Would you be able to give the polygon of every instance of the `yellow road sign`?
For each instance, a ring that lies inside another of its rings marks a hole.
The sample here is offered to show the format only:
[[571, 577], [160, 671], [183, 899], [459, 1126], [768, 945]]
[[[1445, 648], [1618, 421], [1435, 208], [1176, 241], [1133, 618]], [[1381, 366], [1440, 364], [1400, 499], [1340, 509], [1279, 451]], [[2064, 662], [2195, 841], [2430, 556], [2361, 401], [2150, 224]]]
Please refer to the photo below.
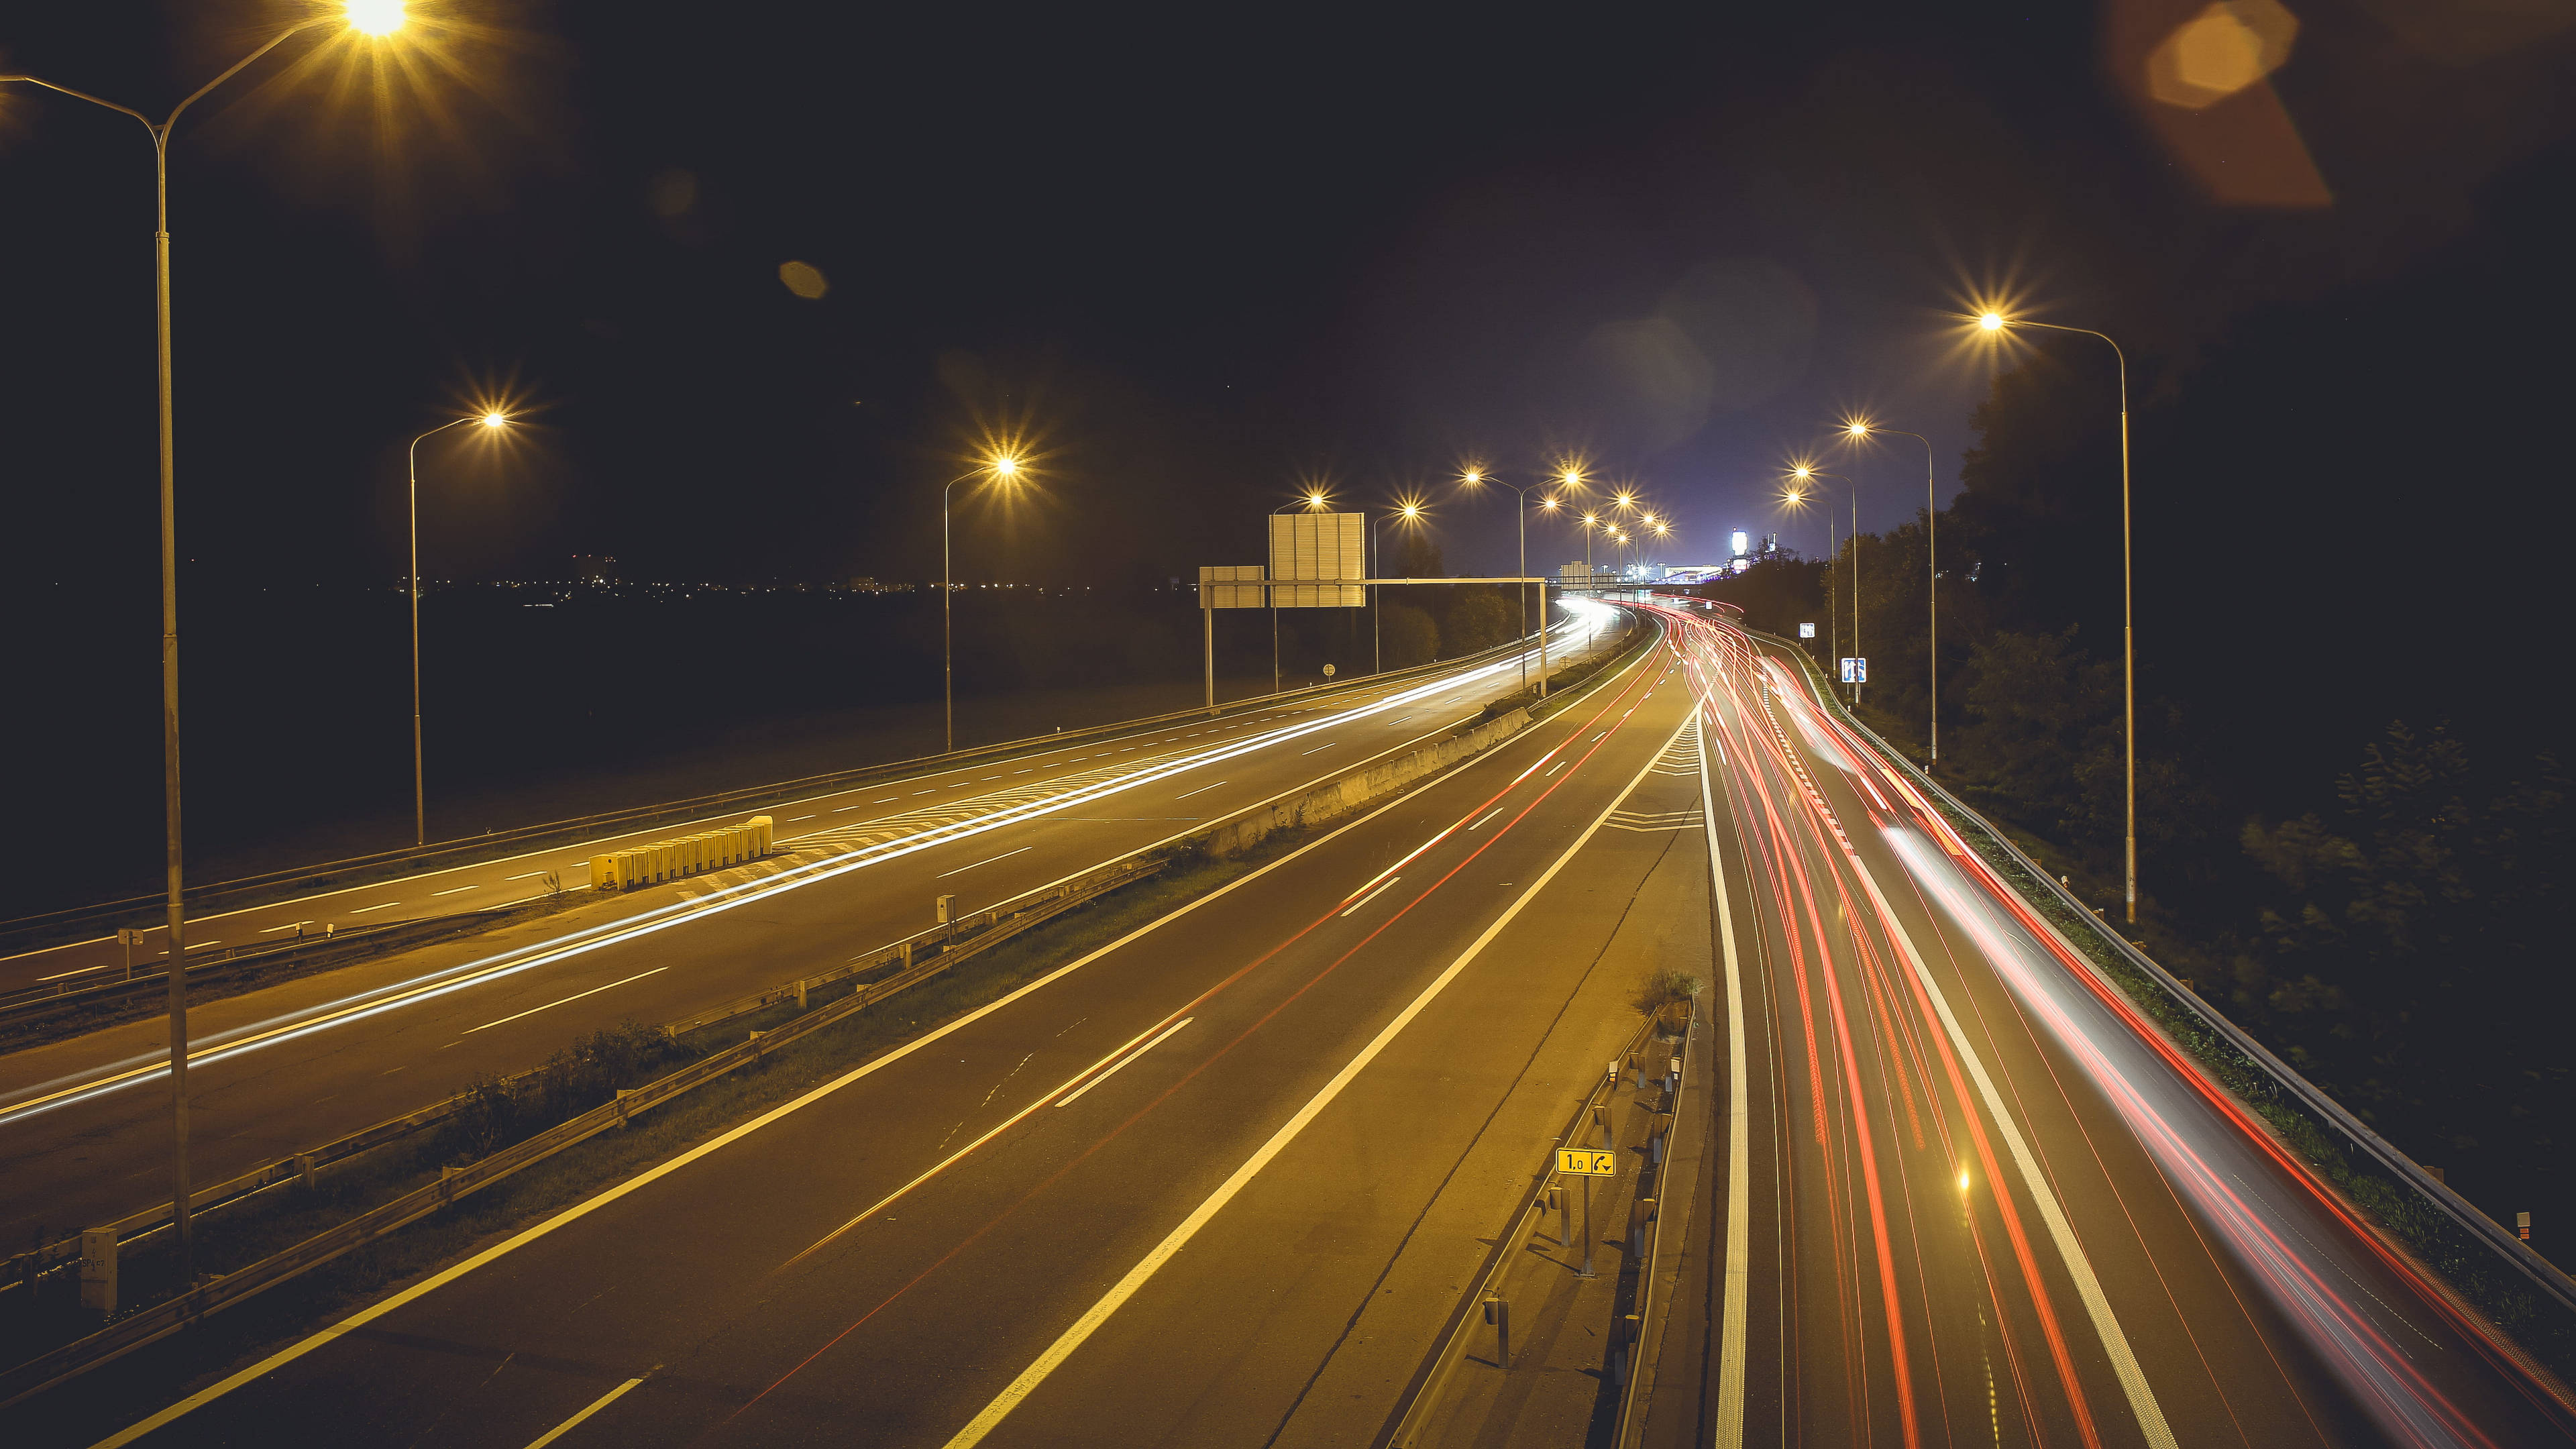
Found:
[[1593, 1176], [1609, 1176], [1614, 1174], [1615, 1153], [1608, 1150], [1574, 1149], [1560, 1149], [1558, 1155], [1558, 1171], [1567, 1174]]

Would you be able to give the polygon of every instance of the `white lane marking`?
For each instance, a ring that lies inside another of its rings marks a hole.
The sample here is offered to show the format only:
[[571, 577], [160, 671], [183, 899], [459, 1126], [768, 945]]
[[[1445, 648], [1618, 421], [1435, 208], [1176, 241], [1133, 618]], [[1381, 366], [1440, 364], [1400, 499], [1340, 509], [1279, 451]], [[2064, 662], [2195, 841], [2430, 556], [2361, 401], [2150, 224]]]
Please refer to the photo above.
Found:
[[946, 1449], [968, 1449], [978, 1444], [1283, 1150], [1487, 947], [1601, 829], [1608, 816], [1634, 792], [1652, 769], [1652, 754], [1631, 781], [1564, 853], [1437, 977], [1216, 1190], [947, 1443]]
[[1605, 737], [1608, 731], [1605, 731], [1593, 737], [1593, 742], [1597, 742], [1601, 739]]
[[548, 873], [544, 871], [536, 871], [503, 877], [505, 882], [536, 878]]
[[1092, 1089], [1102, 1083], [1189, 1024], [1195, 1018], [1184, 1018], [1069, 1094], [1058, 1101], [1058, 1106], [1068, 1106]]
[[1312, 750], [1301, 752], [1301, 755], [1308, 755], [1319, 752], [1324, 749], [1332, 748], [1338, 742], [1329, 742], [1324, 745], [1319, 746]]
[[808, 814], [803, 816], [793, 817], [786, 817], [782, 823], [796, 823], [805, 820], [817, 818], [817, 814]]
[[882, 799], [869, 802], [868, 803], [873, 804], [894, 803], [899, 797], [886, 797]]
[[1552, 766], [1541, 778], [1545, 778], [1554, 774], [1560, 769], [1564, 768], [1569, 761], [1567, 760], [1560, 760], [1556, 765]]
[[587, 990], [468, 1030], [465, 1035], [518, 1020], [562, 1004], [581, 999], [670, 969], [666, 966], [652, 969], [624, 979]]
[[1487, 823], [1500, 814], [1508, 807], [1496, 807], [1496, 809], [1467, 827], [1471, 832], [1480, 828], [1483, 823]]
[[1377, 896], [1401, 881], [1402, 876], [1396, 876], [1379, 885], [1360, 900], [1341, 912], [1341, 916], [1346, 917], [1355, 912]]
[[937, 875], [934, 879], [942, 879], [1032, 850], [1034, 846], [1021, 848]]
[[431, 893], [433, 897], [437, 897], [459, 893], [470, 890], [480, 888], [480, 884], [469, 884]]
[[[1085, 786], [1071, 793], [940, 826], [837, 857], [789, 867], [770, 877], [720, 888], [708, 899], [688, 898], [623, 921], [613, 922], [331, 1003], [319, 1015], [275, 1017], [191, 1052], [191, 1064], [213, 1064], [251, 1051], [373, 1017], [650, 934], [707, 919], [713, 915], [958, 840], [1051, 815], [1331, 726], [1330, 717], [1182, 759], [1139, 764], [1135, 774]], [[12, 1103], [0, 1103], [0, 1125], [166, 1076], [166, 1060], [145, 1054], [113, 1064], [109, 1074]], [[1507, 662], [1487, 665], [1448, 681], [1411, 687], [1345, 719], [1504, 672]], [[1586, 689], [1599, 689], [1635, 671], [1634, 661], [1606, 680], [1586, 681]], [[1176, 842], [1186, 831], [1143, 846], [1147, 852]], [[1047, 889], [1078, 877], [1078, 872], [1037, 888]]]
[[929, 794], [930, 793], [935, 793], [936, 786], [932, 789], [927, 789], [917, 792], [913, 792], [916, 796]]
[[2113, 1365], [2116, 1376], [2147, 1440], [2158, 1449], [2176, 1449], [2176, 1441], [2080, 1242], [1987, 1071], [1908, 932], [1894, 914], [1866, 863], [1847, 845], [1843, 848], [1879, 915], [1933, 1003], [1944, 1028], [1967, 1067], [1990, 1114], [2004, 1138], [2028, 1192], [2035, 1201]]
[[[1398, 797], [1384, 806], [1197, 899], [1103, 947], [783, 1105], [566, 1210], [466, 1260], [303, 1339], [100, 1442], [94, 1449], [120, 1449], [201, 1407], [363, 1327], [501, 1257], [618, 1200], [991, 1015], [1094, 962], [1280, 868], [1403, 805], [1442, 782], [1436, 779]], [[1101, 1060], [1107, 1062], [1127, 1049], [1124, 1045]]]
[[[262, 929], [259, 933], [266, 934], [280, 932], [294, 929], [297, 925], [308, 924], [304, 922], [290, 922], [280, 925]], [[89, 969], [104, 969], [102, 968], [85, 968]]]
[[[1743, 988], [1722, 854], [1719, 848], [1706, 748], [1699, 759], [1704, 823], [1726, 974], [1729, 1056], [1729, 1184], [1719, 1392], [1714, 1437], [1714, 1449], [1742, 1449], [1744, 1434], [1747, 1353], [1745, 1339], [1749, 1307], [1750, 1271], [1749, 1226], [1749, 1104]], [[1705, 698], [1695, 701], [1693, 717], [1701, 745], [1711, 743], [1700, 711], [1714, 707]]]
[[223, 944], [218, 940], [190, 942], [185, 949], [192, 950], [200, 950]]
[[381, 909], [401, 904], [399, 900], [379, 903], [375, 905], [351, 910], [347, 914], [353, 915]]
[[85, 967], [54, 975], [37, 978], [38, 982], [61, 980], [73, 976], [110, 969], [109, 965], [103, 964], [97, 966]]
[[576, 1426], [636, 1387], [644, 1381], [641, 1377], [626, 1381], [528, 1445], [526, 1449], [542, 1449]]
[[1175, 802], [1187, 799], [1197, 794], [1221, 787], [1230, 782], [1224, 781], [1219, 781], [1212, 784], [1195, 789], [1175, 798]]

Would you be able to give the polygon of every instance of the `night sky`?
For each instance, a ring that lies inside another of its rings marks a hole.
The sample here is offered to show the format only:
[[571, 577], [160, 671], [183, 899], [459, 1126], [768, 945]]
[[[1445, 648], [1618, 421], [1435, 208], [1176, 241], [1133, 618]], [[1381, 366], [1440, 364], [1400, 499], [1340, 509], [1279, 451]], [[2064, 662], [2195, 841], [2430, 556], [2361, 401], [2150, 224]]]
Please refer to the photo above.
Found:
[[[759, 583], [937, 576], [937, 491], [994, 431], [1026, 436], [1042, 487], [1004, 509], [971, 497], [959, 516], [960, 577], [1127, 585], [1260, 558], [1258, 514], [1319, 479], [1348, 507], [1424, 491], [1453, 571], [1510, 567], [1510, 509], [1460, 500], [1448, 480], [1471, 459], [1517, 482], [1570, 455], [1676, 518], [1667, 561], [1705, 560], [1739, 527], [1821, 554], [1820, 518], [1785, 523], [1774, 500], [1782, 461], [1810, 449], [1859, 482], [1864, 529], [1902, 523], [1923, 497], [1911, 441], [1858, 458], [1825, 445], [1851, 410], [1929, 435], [1946, 499], [1999, 354], [1963, 343], [1960, 313], [1982, 298], [2122, 339], [2138, 416], [2141, 644], [2148, 685], [2208, 710], [2247, 687], [2332, 698], [2315, 777], [2389, 716], [2508, 696], [2460, 683], [2527, 650], [2520, 622], [2559, 615], [2548, 556], [2568, 470], [2563, 407], [2576, 98], [2567, 7], [2527, 0], [2242, 1], [2265, 28], [2267, 74], [2211, 105], [2168, 105], [2187, 4], [1693, 7], [1665, 12], [1112, 14], [1095, 9], [421, 2], [397, 44], [317, 28], [231, 81], [182, 121], [172, 153], [183, 594], [301, 583], [383, 588], [401, 577], [403, 445], [479, 398], [505, 398], [523, 421], [499, 449], [460, 428], [422, 448], [424, 569], [435, 579], [556, 578], [575, 554], [614, 555], [627, 579]], [[148, 143], [132, 120], [11, 85], [0, 89], [0, 277], [9, 345], [0, 349], [0, 576], [27, 693], [150, 730], [155, 560]], [[19, 7], [0, 23], [0, 64], [160, 111], [313, 7], [283, 0]], [[358, 667], [392, 690], [398, 658], [312, 658], [233, 639], [227, 655], [306, 689]], [[1534, 568], [1582, 556], [1579, 537], [1534, 527]], [[781, 280], [793, 260], [829, 286], [804, 298]], [[2222, 394], [2241, 406], [2217, 436], [2204, 420]], [[2188, 402], [2205, 422], [2185, 440], [2167, 422]]]
[[[784, 6], [743, 14], [700, 6], [421, 3], [414, 37], [373, 63], [356, 41], [299, 38], [200, 105], [174, 143], [182, 527], [200, 566], [317, 578], [398, 575], [401, 445], [470, 393], [523, 398], [536, 424], [508, 454], [431, 443], [424, 524], [432, 574], [543, 576], [572, 553], [615, 553], [631, 577], [750, 581], [931, 574], [931, 498], [979, 427], [1024, 425], [1046, 453], [1047, 497], [979, 539], [976, 572], [1031, 579], [1165, 573], [1258, 554], [1248, 514], [1315, 476], [1358, 505], [1445, 479], [1467, 457], [1522, 480], [1565, 453], [1643, 489], [1679, 519], [1677, 558], [1713, 554], [1730, 527], [1771, 528], [1777, 465], [1855, 407], [1932, 436], [1947, 483], [1988, 359], [1958, 346], [1950, 313], [1983, 294], [2123, 337], [2151, 396], [2251, 311], [2394, 275], [2480, 226], [2480, 188], [2563, 135], [2565, 32], [2501, 3], [2437, 5], [2309, 7], [2286, 64], [2259, 88], [2332, 204], [2218, 205], [2196, 172], [2191, 126], [2224, 131], [2220, 165], [2276, 165], [2266, 120], [2157, 107], [2124, 82], [2123, 36], [2168, 31], [2189, 6], [1694, 7], [1690, 17], [1279, 15], [1220, 23], [1057, 10]], [[12, 572], [91, 580], [151, 567], [148, 147], [132, 121], [13, 87], [0, 103], [11, 343], [5, 359]], [[159, 110], [303, 9], [241, 3], [22, 8], [0, 38], [8, 65]], [[1918, 506], [1920, 467], [1894, 451], [1862, 466], [1864, 527], [1885, 527]], [[1503, 568], [1508, 509], [1441, 507], [1453, 563]], [[779, 278], [790, 259], [819, 270], [829, 293], [801, 300]]]

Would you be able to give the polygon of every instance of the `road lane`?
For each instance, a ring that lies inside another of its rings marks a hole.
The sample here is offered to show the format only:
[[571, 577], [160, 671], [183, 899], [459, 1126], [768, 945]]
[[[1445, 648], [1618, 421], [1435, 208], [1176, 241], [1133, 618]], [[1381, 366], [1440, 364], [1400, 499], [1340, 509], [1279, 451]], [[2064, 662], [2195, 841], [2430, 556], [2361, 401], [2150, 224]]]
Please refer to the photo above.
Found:
[[[1727, 1391], [1719, 1334], [1701, 1332], [1691, 1435], [1668, 1413], [1657, 1442], [1885, 1442], [2280, 1444], [2561, 1442], [2567, 1419], [2221, 1098], [2202, 1084], [2067, 947], [2013, 899], [1810, 694], [1803, 676], [1729, 629], [1679, 624], [1724, 765], [1742, 871], [1757, 899], [1748, 970], [1749, 1076], [1766, 1087], [1750, 1116], [1750, 1290], [1740, 1431], [1714, 1412]], [[1703, 1235], [1696, 1268], [1707, 1286], [1722, 1245]]]
[[[549, 893], [541, 883], [551, 874], [568, 890], [589, 885], [589, 861], [598, 854], [738, 823], [752, 811], [738, 811], [694, 821], [674, 821], [506, 857], [190, 918], [190, 950], [248, 943], [298, 930], [318, 935], [327, 924], [377, 925], [531, 901]], [[1038, 773], [1041, 783], [1081, 762], [1092, 764], [1193, 741], [1205, 744], [1250, 737], [1316, 711], [1350, 708], [1408, 686], [1361, 683], [1322, 694], [1273, 704], [1201, 724], [1168, 722], [1072, 745], [1038, 744], [1018, 754], [965, 767], [933, 768], [763, 807], [779, 822], [775, 837], [783, 850], [827, 827], [798, 831], [788, 827], [928, 796], [958, 796], [976, 786]], [[0, 994], [53, 983], [86, 984], [124, 971], [124, 951], [113, 934], [0, 956]], [[155, 970], [167, 952], [166, 925], [143, 926], [133, 959], [139, 970]], [[865, 826], [900, 813], [888, 812], [856, 822]], [[853, 822], [831, 821], [828, 829], [845, 829]]]
[[[968, 912], [1078, 873], [1275, 794], [1303, 789], [1440, 734], [1474, 712], [1515, 666], [1506, 661], [1328, 709], [1301, 708], [1255, 735], [1215, 726], [1075, 749], [1050, 781], [1003, 788], [962, 808], [859, 823], [810, 836], [785, 858], [584, 904], [565, 913], [207, 1005], [192, 1013], [192, 1113], [199, 1180], [213, 1181], [439, 1100], [481, 1075], [521, 1071], [580, 1034], [620, 1020], [673, 1021], [782, 981], [819, 973], [930, 925], [935, 896], [957, 890]], [[158, 1091], [164, 1024], [148, 1021], [0, 1059], [0, 1241], [112, 1219], [151, 1202], [166, 1155], [166, 1102]], [[1157, 800], [1154, 784], [1217, 765], [1240, 787], [1203, 812]], [[540, 1015], [530, 1008], [640, 976], [645, 978]], [[941, 874], [1025, 846], [1023, 852], [950, 882]], [[1346, 747], [1309, 761], [1296, 754], [1319, 736]]]
[[[143, 1442], [222, 1442], [256, 1436], [521, 1446], [629, 1378], [646, 1380], [561, 1443], [773, 1442], [816, 1435], [938, 1442], [966, 1422], [1113, 1279], [1184, 1218], [1613, 805], [1687, 712], [1669, 691], [1654, 722], [1586, 744], [1637, 704], [1641, 680], [1604, 686], [1605, 719], [1552, 722], [1251, 877], [1213, 903], [895, 1059], [841, 1090], [199, 1407]], [[1494, 956], [1496, 981], [1439, 998], [1456, 1005], [1512, 1005], [1545, 1021], [1553, 1006], [1509, 989], [1525, 970], [1579, 977], [1586, 963]], [[1403, 908], [1343, 918], [1349, 899], [1389, 861], [1410, 854]], [[1408, 1068], [1375, 1111], [1417, 1118], [1419, 1081]], [[1463, 823], [1506, 799], [1521, 806], [1515, 825], [1466, 836]], [[1192, 1372], [1219, 1375], [1241, 1341], [1211, 1347]], [[942, 1172], [924, 1173], [1015, 1117], [1018, 1123]], [[1389, 1122], [1370, 1133], [1392, 1161], [1408, 1150]], [[1550, 750], [1590, 758], [1544, 781]], [[1091, 1425], [1094, 1442], [1140, 1442], [1119, 1425]]]

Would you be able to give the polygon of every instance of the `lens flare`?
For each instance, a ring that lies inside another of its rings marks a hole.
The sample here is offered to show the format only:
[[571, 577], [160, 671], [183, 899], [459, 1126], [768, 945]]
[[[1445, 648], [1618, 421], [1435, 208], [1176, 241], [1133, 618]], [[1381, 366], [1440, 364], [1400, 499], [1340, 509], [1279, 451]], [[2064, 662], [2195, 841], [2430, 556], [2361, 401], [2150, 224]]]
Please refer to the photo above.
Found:
[[382, 38], [400, 30], [406, 22], [406, 6], [403, 0], [348, 0], [343, 8], [346, 21], [351, 29], [370, 36]]

